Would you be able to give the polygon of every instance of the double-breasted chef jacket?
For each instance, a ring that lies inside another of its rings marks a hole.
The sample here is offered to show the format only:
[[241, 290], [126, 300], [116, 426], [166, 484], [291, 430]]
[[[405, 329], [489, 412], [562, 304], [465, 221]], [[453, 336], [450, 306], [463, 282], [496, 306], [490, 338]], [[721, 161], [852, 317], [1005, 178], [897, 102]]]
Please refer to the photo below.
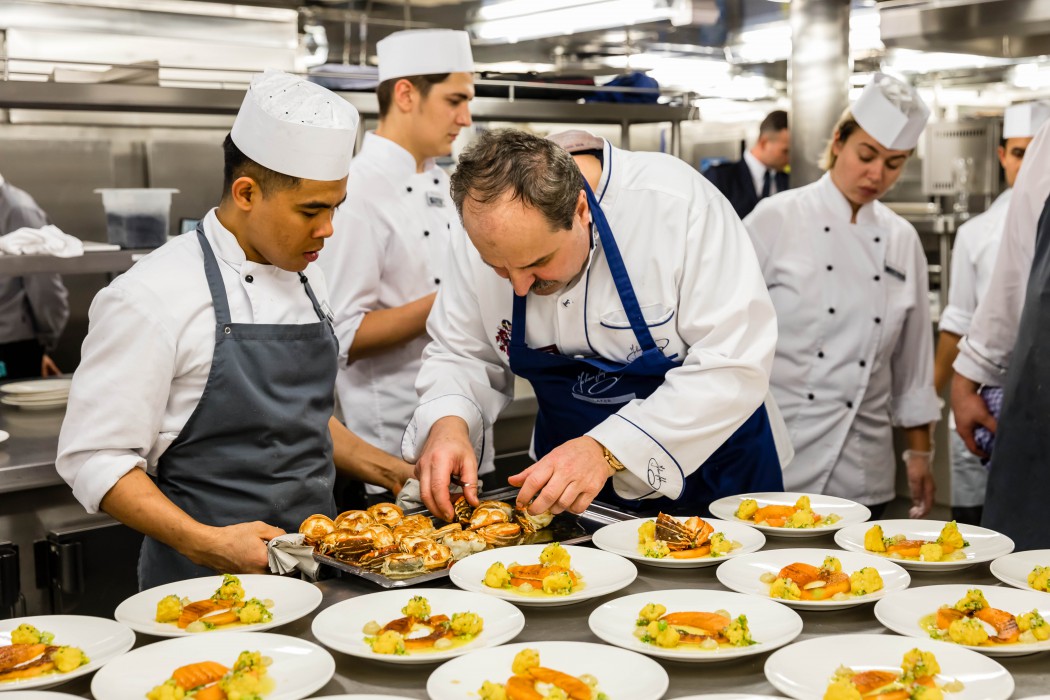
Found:
[[866, 504], [878, 504], [894, 499], [895, 464], [891, 425], [911, 427], [936, 421], [941, 413], [933, 386], [933, 344], [929, 306], [927, 264], [919, 237], [913, 227], [878, 201], [862, 206], [853, 225], [851, 205], [826, 173], [818, 182], [764, 199], [745, 220], [777, 313], [779, 336], [771, 379], [773, 394], [784, 416], [796, 455], [784, 473], [786, 489], [841, 496]]
[[[773, 309], [745, 231], [729, 204], [712, 185], [683, 162], [663, 154], [626, 152], [604, 143], [602, 175], [595, 193], [615, 236], [644, 319], [658, 348], [683, 364], [667, 372], [662, 385], [644, 400], [634, 399], [586, 433], [608, 448], [628, 468], [611, 479], [617, 495], [625, 499], [680, 497], [685, 481], [762, 406], [768, 390], [768, 374], [776, 341], [776, 324]], [[450, 266], [427, 324], [433, 341], [427, 346], [416, 386], [422, 396], [404, 437], [405, 459], [416, 460], [435, 420], [454, 414], [466, 420], [476, 451], [481, 447], [483, 426], [490, 424], [511, 398], [514, 380], [509, 366], [514, 298], [511, 286], [483, 262], [465, 234], [457, 231], [451, 242]], [[627, 364], [642, 352], [617, 290], [600, 238], [594, 232], [590, 256], [578, 278], [550, 296], [528, 295], [524, 341], [528, 347], [571, 357], [589, 357]], [[581, 374], [573, 391], [593, 402], [616, 396], [616, 382], [597, 371]]]
[[[83, 346], [81, 363], [73, 379], [68, 407], [59, 442], [57, 468], [87, 512], [96, 512], [103, 497], [124, 474], [136, 467], [156, 476], [157, 466], [202, 403], [216, 345], [216, 314], [205, 270], [204, 250], [195, 231], [179, 236], [145, 257], [95, 296], [90, 309], [91, 330]], [[220, 223], [213, 208], [202, 221], [203, 233], [217, 260], [233, 324], [280, 324], [290, 329], [319, 323], [317, 309], [298, 273], [248, 261], [234, 236]], [[303, 272], [321, 309], [328, 306], [324, 274], [314, 263]], [[296, 503], [275, 504], [290, 523], [298, 516]], [[330, 502], [332, 483], [310, 485]], [[328, 439], [326, 418], [317, 428], [322, 440]], [[265, 465], [260, 464], [260, 490], [266, 490]], [[303, 363], [324, 361], [317, 357], [303, 357]], [[317, 442], [317, 452], [332, 447]], [[294, 419], [274, 416], [273, 421]], [[334, 363], [335, 339], [330, 360]]]
[[[351, 163], [347, 186], [347, 199], [334, 215], [334, 231], [318, 261], [326, 275], [340, 349], [340, 368], [335, 385], [346, 425], [363, 439], [398, 457], [405, 429], [419, 400], [414, 386], [422, 361], [422, 353], [430, 338], [425, 334], [379, 354], [347, 363], [349, 350], [366, 312], [400, 306], [439, 290], [446, 274], [449, 245], [454, 231], [462, 235], [458, 216], [449, 194], [449, 177], [431, 158], [421, 172], [417, 173], [415, 157], [395, 142], [369, 131], [359, 152]], [[491, 462], [491, 448], [486, 456]]]

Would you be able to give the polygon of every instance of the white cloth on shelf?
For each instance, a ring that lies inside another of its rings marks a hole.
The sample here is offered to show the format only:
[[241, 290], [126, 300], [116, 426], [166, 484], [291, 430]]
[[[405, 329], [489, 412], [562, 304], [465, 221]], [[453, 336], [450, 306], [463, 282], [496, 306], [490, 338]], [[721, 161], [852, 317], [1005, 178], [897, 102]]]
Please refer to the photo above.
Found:
[[76, 237], [66, 234], [55, 225], [46, 225], [40, 228], [23, 227], [0, 237], [0, 254], [15, 255], [48, 255], [65, 258], [79, 257], [84, 254], [83, 243]]

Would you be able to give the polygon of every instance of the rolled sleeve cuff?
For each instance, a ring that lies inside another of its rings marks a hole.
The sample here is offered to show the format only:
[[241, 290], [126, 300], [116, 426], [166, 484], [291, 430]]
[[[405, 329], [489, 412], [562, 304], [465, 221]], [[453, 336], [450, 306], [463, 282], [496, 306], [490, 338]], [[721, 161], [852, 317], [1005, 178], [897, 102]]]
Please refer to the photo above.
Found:
[[959, 342], [959, 352], [953, 364], [953, 368], [961, 375], [982, 385], [999, 386], [1003, 384], [1007, 368], [1000, 367], [987, 359], [975, 349], [966, 336]]
[[948, 332], [956, 335], [963, 336], [968, 332], [972, 320], [973, 314], [964, 311], [954, 306], [948, 305], [944, 310], [941, 315], [939, 323], [939, 330], [943, 332]]
[[135, 468], [146, 469], [146, 461], [137, 454], [114, 450], [101, 450], [93, 454], [77, 469], [73, 473], [64, 465], [59, 462], [56, 466], [61, 477], [71, 486], [74, 496], [83, 506], [88, 513], [95, 513], [99, 511], [100, 504], [104, 497], [123, 476]]
[[413, 415], [405, 431], [402, 442], [402, 458], [409, 463], [416, 463], [434, 423], [444, 417], [455, 416], [462, 418], [468, 425], [470, 441], [480, 462], [483, 456], [485, 436], [484, 416], [479, 406], [466, 395], [445, 395], [430, 400], [419, 405]]
[[348, 362], [349, 351], [356, 337], [356, 335], [364, 318], [364, 314], [359, 314], [337, 323], [335, 329], [337, 338], [339, 345], [339, 357], [340, 367], [345, 367]]
[[891, 411], [894, 425], [901, 427], [912, 427], [924, 425], [939, 420], [941, 414], [939, 401], [934, 387], [930, 386], [917, 389], [891, 399]]
[[586, 434], [606, 447], [627, 469], [614, 476], [612, 484], [618, 496], [627, 499], [655, 498], [662, 496], [676, 499], [683, 493], [685, 474], [679, 463], [669, 451], [639, 425], [618, 415], [612, 415]]

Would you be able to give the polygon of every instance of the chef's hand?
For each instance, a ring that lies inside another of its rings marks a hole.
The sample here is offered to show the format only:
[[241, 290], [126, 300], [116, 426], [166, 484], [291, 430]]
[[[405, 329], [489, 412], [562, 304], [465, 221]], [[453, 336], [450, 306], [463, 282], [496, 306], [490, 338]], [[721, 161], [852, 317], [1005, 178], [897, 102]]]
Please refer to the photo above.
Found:
[[987, 406], [978, 391], [980, 385], [966, 377], [956, 373], [952, 380], [951, 389], [951, 403], [956, 422], [956, 429], [969, 451], [981, 458], [985, 459], [989, 456], [975, 444], [974, 432], [978, 426], [983, 426], [994, 434], [997, 426], [997, 421], [989, 411]]
[[566, 510], [578, 514], [583, 512], [598, 494], [613, 471], [604, 457], [602, 447], [592, 438], [585, 436], [566, 442], [526, 469], [508, 479], [512, 486], [520, 486], [516, 505], [521, 508], [528, 507], [529, 513], [536, 515], [548, 510], [556, 514]]
[[935, 485], [932, 469], [932, 452], [927, 452], [916, 450], [906, 450], [904, 456], [910, 493], [912, 501], [912, 506], [909, 511], [909, 517], [913, 519], [921, 519], [931, 511], [934, 499]]
[[240, 574], [251, 573], [268, 573], [267, 542], [277, 536], [285, 534], [284, 530], [259, 521], [255, 521], [222, 527], [208, 527], [196, 545], [196, 551], [186, 555], [194, 562], [212, 569], [218, 572]]
[[57, 376], [61, 374], [61, 371], [53, 360], [49, 355], [44, 354], [42, 358], [41, 367], [41, 377]]
[[415, 474], [420, 483], [420, 492], [423, 502], [434, 515], [451, 522], [455, 517], [449, 490], [451, 477], [455, 475], [463, 486], [464, 495], [471, 506], [477, 506], [479, 502], [477, 495], [478, 466], [476, 456], [469, 437], [469, 430], [465, 420], [455, 416], [447, 416], [435, 422], [432, 427], [416, 464]]

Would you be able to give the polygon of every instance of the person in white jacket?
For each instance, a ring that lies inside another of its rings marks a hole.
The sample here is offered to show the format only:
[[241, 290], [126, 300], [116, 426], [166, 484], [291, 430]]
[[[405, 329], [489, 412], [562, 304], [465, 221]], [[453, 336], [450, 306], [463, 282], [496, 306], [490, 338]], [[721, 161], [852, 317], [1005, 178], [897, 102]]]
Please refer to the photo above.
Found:
[[[337, 393], [345, 422], [356, 434], [392, 455], [400, 456], [402, 436], [417, 402], [415, 381], [427, 341], [426, 320], [444, 277], [450, 239], [460, 224], [449, 196], [448, 177], [434, 159], [449, 155], [458, 132], [472, 123], [468, 104], [474, 95], [472, 54], [467, 32], [442, 29], [397, 31], [377, 43], [379, 123], [376, 130], [365, 135], [363, 146], [350, 165], [346, 201], [333, 218], [334, 233], [319, 261], [328, 281], [340, 351]], [[377, 485], [366, 486], [372, 499], [388, 498]]]
[[897, 181], [930, 115], [914, 89], [879, 73], [854, 105], [838, 120], [822, 164], [827, 171], [820, 181], [764, 199], [745, 220], [777, 313], [779, 338], [771, 379], [773, 394], [784, 415], [796, 454], [783, 475], [787, 489], [846, 497], [871, 507], [876, 518], [895, 494], [892, 424], [905, 428], [908, 446], [905, 455], [914, 517], [922, 517], [932, 506], [934, 491], [930, 426], [940, 415], [933, 384], [933, 343], [928, 299], [927, 262], [915, 228], [877, 200]]
[[[1050, 118], [1050, 105], [1041, 101], [1010, 106], [1005, 110], [1001, 144], [997, 151], [1007, 187], [995, 200], [989, 209], [960, 226], [953, 245], [948, 303], [941, 315], [935, 363], [935, 385], [938, 395], [942, 393], [951, 380], [953, 373], [952, 364], [958, 354], [958, 343], [969, 331], [974, 312], [989, 286], [1015, 182], [1027, 149], [1039, 128]], [[952, 517], [959, 522], [976, 525], [980, 523], [987, 482], [987, 471], [978, 458], [967, 449], [961, 437], [955, 430], [954, 413], [950, 421]]]
[[404, 458], [416, 462], [422, 498], [433, 513], [450, 518], [449, 477], [458, 476], [469, 502], [476, 503], [476, 465], [484, 431], [510, 399], [515, 374], [531, 381], [539, 406], [533, 437], [534, 464], [509, 480], [521, 488], [516, 501], [531, 512], [582, 512], [595, 498], [633, 512], [704, 514], [711, 500], [748, 491], [782, 491], [781, 467], [764, 402], [776, 336], [775, 314], [746, 234], [730, 205], [706, 179], [680, 160], [661, 153], [629, 153], [595, 137], [569, 150], [549, 140], [512, 129], [485, 133], [463, 153], [452, 179], [452, 194], [468, 235], [454, 236], [449, 271], [427, 325], [431, 338], [416, 385], [422, 397], [404, 437]]

